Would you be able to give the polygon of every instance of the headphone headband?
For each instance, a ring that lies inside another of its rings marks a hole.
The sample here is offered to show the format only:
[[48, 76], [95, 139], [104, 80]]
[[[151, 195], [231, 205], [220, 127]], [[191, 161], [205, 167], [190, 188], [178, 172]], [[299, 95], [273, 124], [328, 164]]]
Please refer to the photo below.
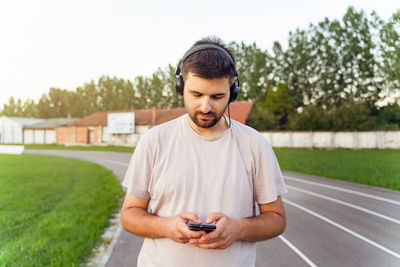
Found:
[[203, 50], [212, 49], [216, 49], [228, 56], [232, 63], [235, 69], [235, 77], [238, 83], [237, 85], [235, 82], [231, 85], [230, 90], [230, 98], [229, 102], [233, 102], [236, 98], [238, 94], [239, 88], [239, 83], [238, 74], [236, 68], [235, 63], [232, 57], [226, 50], [219, 46], [215, 44], [200, 44], [194, 46], [187, 51], [179, 62], [175, 74], [175, 80], [176, 92], [181, 95], [183, 95], [183, 91], [184, 85], [183, 78], [181, 74], [181, 66], [186, 59], [191, 55], [199, 51]]
[[[226, 50], [219, 46], [214, 44], [201, 44], [194, 46], [187, 51], [182, 58], [179, 63], [176, 71], [176, 75], [179, 75], [181, 70], [181, 66], [184, 61], [191, 55], [199, 51], [203, 50], [212, 49], [216, 49], [222, 52], [227, 56], [228, 56], [234, 66], [234, 62], [233, 59], [231, 56]], [[235, 76], [237, 76], [236, 67], [235, 69]], [[178, 74], [178, 70], [179, 68], [179, 72]]]

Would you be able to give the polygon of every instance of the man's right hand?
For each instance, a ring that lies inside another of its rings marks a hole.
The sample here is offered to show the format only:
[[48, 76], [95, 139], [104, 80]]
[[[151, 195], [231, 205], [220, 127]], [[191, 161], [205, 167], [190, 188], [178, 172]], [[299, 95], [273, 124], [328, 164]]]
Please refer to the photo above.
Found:
[[127, 231], [139, 236], [147, 238], [168, 238], [174, 241], [182, 243], [187, 243], [191, 239], [195, 240], [206, 234], [205, 231], [190, 231], [186, 223], [190, 220], [197, 223], [201, 223], [196, 214], [189, 212], [183, 212], [177, 215], [170, 217], [160, 217], [155, 215], [149, 214], [147, 210], [149, 201], [149, 199], [145, 199], [139, 198], [127, 193], [122, 207], [121, 216], [121, 226]]
[[199, 224], [202, 224], [198, 217], [195, 213], [187, 212], [183, 212], [179, 214], [171, 217], [166, 218], [165, 229], [165, 233], [166, 237], [176, 242], [183, 243], [187, 243], [191, 239], [199, 239], [202, 235], [206, 234], [205, 231], [195, 231], [189, 230], [187, 224], [189, 220]]

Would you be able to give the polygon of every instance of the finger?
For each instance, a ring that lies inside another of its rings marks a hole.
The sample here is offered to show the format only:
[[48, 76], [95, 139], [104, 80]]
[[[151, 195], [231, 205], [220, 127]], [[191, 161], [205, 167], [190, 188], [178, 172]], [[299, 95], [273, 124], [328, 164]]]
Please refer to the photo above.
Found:
[[206, 233], [203, 231], [196, 231], [188, 230], [187, 234], [185, 235], [190, 239], [199, 239]]
[[199, 243], [209, 243], [216, 242], [216, 241], [221, 239], [222, 233], [223, 232], [222, 229], [218, 229], [217, 227], [217, 230], [215, 230], [207, 234], [205, 234], [199, 239]]
[[183, 235], [184, 234], [186, 238], [190, 239], [191, 238], [199, 238], [203, 235], [206, 234], [205, 231], [194, 231], [190, 230], [188, 226], [187, 225], [183, 225], [180, 229]]
[[201, 248], [208, 249], [225, 249], [226, 247], [225, 242], [221, 241], [219, 241], [217, 242], [210, 243], [204, 244], [196, 244], [196, 246]]
[[222, 233], [222, 229], [218, 229], [216, 230], [215, 230], [205, 235], [204, 235], [201, 237], [201, 241], [205, 241], [209, 242], [213, 240], [219, 239], [221, 237]]
[[205, 222], [208, 224], [214, 222], [215, 220], [215, 222], [219, 220], [220, 219], [225, 216], [224, 214], [219, 212], [214, 212], [216, 213], [210, 213], [208, 216], [208, 217]]
[[200, 238], [191, 238], [190, 240], [189, 238], [189, 243], [194, 245], [199, 243]]
[[179, 214], [179, 216], [187, 220], [190, 220], [196, 223], [200, 224], [202, 223], [201, 220], [200, 221], [198, 217], [195, 213], [189, 212], [183, 212]]

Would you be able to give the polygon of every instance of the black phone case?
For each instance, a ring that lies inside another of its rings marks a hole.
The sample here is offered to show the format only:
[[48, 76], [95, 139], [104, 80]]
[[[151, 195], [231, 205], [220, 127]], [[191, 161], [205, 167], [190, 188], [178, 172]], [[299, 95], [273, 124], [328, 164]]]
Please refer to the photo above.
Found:
[[189, 222], [188, 225], [189, 229], [193, 231], [206, 231], [204, 232], [208, 233], [216, 229], [216, 226], [214, 225], [201, 224], [197, 224]]

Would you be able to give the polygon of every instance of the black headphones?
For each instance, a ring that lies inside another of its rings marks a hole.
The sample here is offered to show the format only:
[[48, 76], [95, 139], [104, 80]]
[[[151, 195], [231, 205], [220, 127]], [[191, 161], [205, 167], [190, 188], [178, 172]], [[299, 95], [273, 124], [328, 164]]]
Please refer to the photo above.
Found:
[[[181, 66], [184, 60], [194, 53], [195, 53], [202, 50], [212, 49], [216, 49], [222, 52], [228, 56], [234, 66], [235, 66], [234, 62], [232, 58], [228, 52], [226, 50], [219, 46], [214, 44], [201, 44], [193, 47], [188, 50], [184, 55], [180, 61], [178, 65], [175, 73], [175, 77], [174, 82], [175, 80], [176, 93], [179, 95], [183, 95], [184, 86], [184, 82], [183, 77], [181, 73]], [[235, 67], [235, 77], [234, 77], [237, 81], [237, 85], [235, 81], [234, 82], [230, 88], [230, 96], [229, 103], [234, 101], [237, 97], [239, 91], [239, 87], [240, 83], [239, 84], [238, 74]]]

